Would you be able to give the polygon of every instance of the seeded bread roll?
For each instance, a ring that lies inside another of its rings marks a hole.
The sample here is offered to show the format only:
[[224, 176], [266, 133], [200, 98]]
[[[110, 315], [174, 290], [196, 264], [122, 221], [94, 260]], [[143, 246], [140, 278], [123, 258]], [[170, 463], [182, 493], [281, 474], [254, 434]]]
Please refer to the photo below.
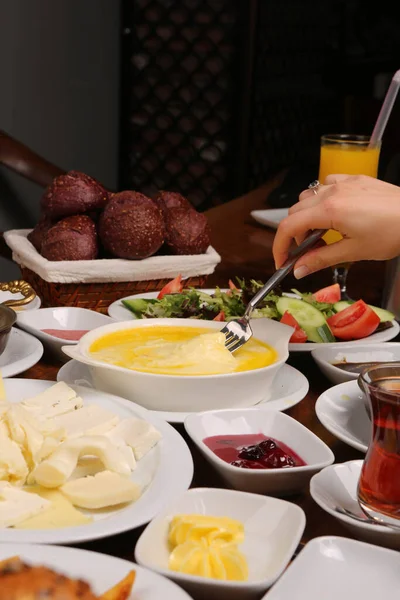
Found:
[[156, 253], [164, 242], [164, 224], [161, 211], [157, 206], [154, 201], [142, 194], [132, 191], [124, 191], [113, 195], [100, 217], [98, 230], [101, 241], [106, 251], [117, 257], [127, 259], [144, 259]]
[[41, 253], [44, 258], [51, 261], [61, 261], [92, 260], [97, 258], [98, 254], [98, 243], [96, 227], [92, 219], [85, 215], [77, 215], [65, 218], [49, 229], [43, 237], [41, 248]]
[[88, 175], [77, 171], [71, 171], [55, 178], [51, 184], [45, 191], [41, 201], [42, 213], [52, 219], [56, 219], [103, 209], [108, 201], [108, 194], [104, 187], [97, 181]]
[[181, 255], [192, 255], [205, 253], [210, 244], [210, 228], [206, 216], [202, 213], [200, 213], [193, 209], [181, 208], [169, 208], [165, 215], [165, 225], [166, 229], [165, 238], [166, 246], [172, 254]]
[[165, 216], [167, 211], [172, 208], [182, 208], [191, 209], [193, 208], [191, 204], [185, 197], [178, 193], [160, 190], [154, 199], [154, 200], [161, 210], [165, 218]]
[[48, 218], [49, 217], [42, 216], [38, 223], [34, 228], [28, 235], [28, 239], [33, 245], [40, 254], [41, 250], [43, 238], [49, 229], [55, 225], [55, 222]]

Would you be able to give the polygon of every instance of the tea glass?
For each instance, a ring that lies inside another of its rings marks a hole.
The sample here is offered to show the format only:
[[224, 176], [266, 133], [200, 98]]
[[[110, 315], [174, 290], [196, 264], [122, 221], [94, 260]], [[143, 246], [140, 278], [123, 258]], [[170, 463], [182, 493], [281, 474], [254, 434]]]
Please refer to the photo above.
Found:
[[359, 382], [369, 401], [372, 426], [372, 438], [364, 461], [358, 486], [358, 501], [363, 511], [376, 522], [400, 529], [400, 363], [381, 363], [365, 369], [359, 378]]

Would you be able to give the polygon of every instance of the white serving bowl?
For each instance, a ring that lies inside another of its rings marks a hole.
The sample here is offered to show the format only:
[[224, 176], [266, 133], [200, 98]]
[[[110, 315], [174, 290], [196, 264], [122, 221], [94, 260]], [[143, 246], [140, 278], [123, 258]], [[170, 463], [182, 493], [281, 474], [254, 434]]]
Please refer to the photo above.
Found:
[[[326, 466], [332, 464], [335, 458], [330, 448], [308, 429], [291, 417], [281, 412], [270, 410], [261, 410], [257, 408], [245, 409], [212, 411], [191, 415], [185, 419], [185, 428], [188, 434], [205, 457], [232, 488], [248, 492], [273, 495], [286, 495], [299, 492], [308, 485], [311, 477]], [[243, 469], [231, 465], [220, 458], [204, 444], [203, 440], [208, 437], [217, 435], [254, 434], [261, 433], [284, 443], [300, 456], [307, 464], [303, 466], [284, 469], [271, 469], [259, 470]]]
[[51, 307], [49, 308], [40, 308], [36, 310], [28, 310], [17, 314], [17, 325], [22, 329], [33, 335], [43, 343], [44, 347], [64, 362], [67, 360], [66, 354], [62, 351], [62, 347], [68, 345], [75, 346], [77, 341], [61, 339], [44, 332], [43, 329], [74, 330], [86, 330], [90, 331], [104, 325], [115, 322], [110, 317], [92, 310], [76, 307]]
[[345, 359], [348, 362], [381, 362], [400, 361], [400, 343], [392, 342], [382, 342], [379, 343], [351, 345], [345, 344], [337, 344], [333, 347], [323, 346], [313, 349], [311, 353], [313, 358], [320, 369], [333, 384], [337, 384], [358, 379], [358, 373], [349, 373], [331, 364]]
[[102, 362], [90, 356], [89, 349], [93, 342], [103, 336], [114, 332], [145, 327], [164, 326], [179, 326], [221, 330], [225, 324], [220, 322], [209, 322], [190, 319], [147, 319], [113, 323], [97, 329], [84, 335], [76, 346], [63, 346], [63, 351], [72, 358], [89, 366], [94, 383], [97, 388], [134, 401], [151, 410], [178, 412], [196, 412], [218, 408], [245, 407], [254, 405], [268, 397], [275, 375], [288, 358], [288, 342], [294, 329], [269, 319], [254, 319], [251, 324], [255, 337], [271, 345], [277, 351], [278, 360], [270, 366], [250, 371], [218, 375], [192, 376], [181, 376], [147, 373], [116, 366]]
[[335, 506], [341, 507], [361, 516], [363, 515], [357, 500], [357, 488], [363, 464], [363, 460], [354, 460], [339, 464], [335, 464], [327, 467], [313, 477], [310, 483], [310, 493], [315, 502], [324, 510], [340, 521], [353, 535], [363, 541], [399, 550], [400, 546], [400, 531], [379, 525], [370, 524], [340, 513], [334, 510]]
[[[169, 577], [195, 597], [202, 598], [210, 597], [222, 600], [249, 600], [258, 597], [276, 581], [289, 563], [304, 531], [306, 521], [304, 511], [296, 505], [279, 499], [229, 490], [219, 489], [199, 488], [189, 490], [168, 506], [153, 519], [140, 536], [135, 549], [135, 559], [141, 565]], [[177, 514], [199, 514], [229, 517], [241, 521], [245, 529], [245, 540], [239, 547], [247, 558], [249, 569], [249, 580], [244, 582], [226, 581], [183, 574], [168, 569], [169, 550], [168, 545], [168, 530], [171, 519]]]

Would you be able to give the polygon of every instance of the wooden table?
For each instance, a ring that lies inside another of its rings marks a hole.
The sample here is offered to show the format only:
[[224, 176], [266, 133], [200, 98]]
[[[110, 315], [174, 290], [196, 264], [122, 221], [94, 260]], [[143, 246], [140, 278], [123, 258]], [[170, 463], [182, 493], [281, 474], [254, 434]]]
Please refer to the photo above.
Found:
[[[222, 262], [207, 282], [207, 286], [221, 285], [226, 286], [228, 279], [236, 276], [265, 279], [273, 273], [274, 268], [271, 250], [274, 232], [256, 224], [249, 214], [252, 209], [267, 208], [268, 193], [280, 182], [278, 178], [259, 189], [227, 204], [211, 209], [208, 214], [212, 229], [213, 244], [222, 257]], [[298, 356], [291, 356], [288, 362], [306, 375], [310, 383], [310, 391], [303, 401], [289, 410], [288, 414], [295, 418], [319, 436], [333, 451], [338, 462], [362, 458], [362, 454], [339, 441], [322, 427], [315, 414], [314, 406], [317, 396], [331, 385], [320, 372], [309, 354], [302, 354]], [[383, 287], [384, 267], [377, 262], [352, 266], [349, 277], [349, 293], [355, 297], [361, 297], [371, 303], [379, 304]], [[332, 517], [320, 509], [313, 501], [307, 491], [290, 499], [303, 508], [308, 519], [302, 542], [306, 542], [317, 536], [332, 535], [349, 536], [348, 532]], [[89, 549], [133, 560], [135, 543], [142, 530], [136, 530], [109, 538], [79, 546]], [[187, 442], [193, 455], [195, 467], [193, 486], [215, 486], [224, 487], [223, 483], [186, 436], [182, 426], [176, 426]], [[55, 380], [60, 365], [53, 362], [45, 355], [38, 364], [24, 373], [22, 377], [29, 378]], [[298, 288], [311, 291], [331, 282], [331, 273], [327, 271], [310, 277], [305, 281], [295, 283]], [[296, 281], [288, 281], [288, 288]]]

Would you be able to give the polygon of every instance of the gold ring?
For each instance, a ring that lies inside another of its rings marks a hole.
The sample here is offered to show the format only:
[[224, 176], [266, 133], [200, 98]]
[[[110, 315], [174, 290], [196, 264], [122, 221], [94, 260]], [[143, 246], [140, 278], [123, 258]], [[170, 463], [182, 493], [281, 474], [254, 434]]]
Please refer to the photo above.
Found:
[[320, 183], [318, 180], [316, 180], [314, 181], [308, 185], [308, 189], [312, 190], [315, 195], [317, 195], [321, 184]]

